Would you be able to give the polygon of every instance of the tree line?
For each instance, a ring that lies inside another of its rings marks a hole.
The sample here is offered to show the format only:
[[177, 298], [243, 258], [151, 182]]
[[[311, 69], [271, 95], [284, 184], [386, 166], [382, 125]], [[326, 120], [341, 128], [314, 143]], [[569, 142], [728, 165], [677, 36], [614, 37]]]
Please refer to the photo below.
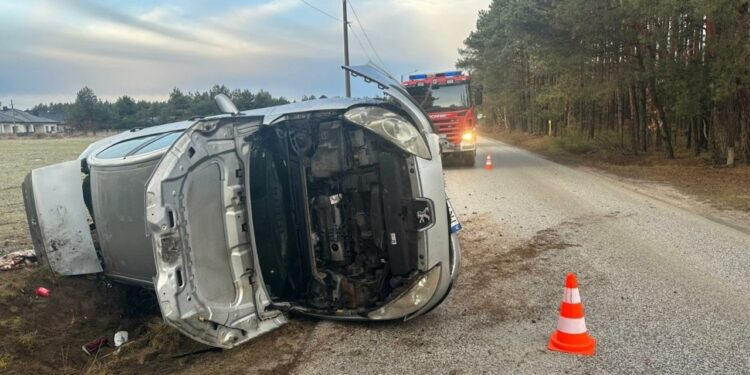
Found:
[[667, 158], [674, 158], [677, 147], [685, 147], [696, 157], [707, 151], [716, 163], [750, 162], [750, 0], [493, 0], [489, 8], [480, 12], [476, 28], [465, 41], [458, 64], [471, 72], [484, 89], [484, 111], [491, 122], [513, 130], [562, 136], [609, 137], [615, 139], [619, 147], [633, 153], [645, 152], [655, 148], [663, 151]]
[[[184, 93], [175, 86], [166, 101], [156, 101], [136, 100], [129, 96], [125, 95], [112, 102], [100, 100], [91, 88], [84, 87], [78, 91], [74, 103], [53, 103], [36, 105], [29, 111], [36, 115], [62, 119], [75, 130], [88, 132], [106, 129], [114, 129], [118, 130], [150, 126], [188, 119], [195, 116], [204, 116], [220, 114], [213, 98], [220, 93], [227, 94], [241, 111], [290, 103], [285, 97], [273, 97], [269, 92], [262, 90], [254, 93], [245, 89], [230, 90], [225, 85], [214, 85], [210, 90], [203, 92], [192, 92]], [[317, 99], [314, 95], [304, 95], [301, 100]]]

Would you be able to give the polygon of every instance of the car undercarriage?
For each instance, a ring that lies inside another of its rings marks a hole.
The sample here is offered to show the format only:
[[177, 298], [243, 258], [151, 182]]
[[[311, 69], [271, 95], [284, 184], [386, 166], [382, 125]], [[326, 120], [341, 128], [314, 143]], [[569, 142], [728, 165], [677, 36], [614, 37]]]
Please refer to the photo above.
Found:
[[259, 260], [268, 291], [274, 303], [287, 304], [308, 313], [346, 315], [363, 314], [378, 307], [411, 282], [417, 275], [417, 232], [409, 224], [412, 198], [410, 174], [407, 155], [366, 130], [334, 117], [306, 116], [299, 119], [291, 119], [253, 134], [250, 165], [251, 177], [250, 198]]

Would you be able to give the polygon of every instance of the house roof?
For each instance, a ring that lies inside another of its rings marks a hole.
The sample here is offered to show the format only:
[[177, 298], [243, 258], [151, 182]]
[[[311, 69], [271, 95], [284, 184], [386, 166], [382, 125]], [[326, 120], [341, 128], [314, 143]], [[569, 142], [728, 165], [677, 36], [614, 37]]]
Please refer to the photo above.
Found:
[[52, 120], [61, 124], [64, 124], [66, 121], [66, 115], [64, 112], [61, 111], [57, 112], [47, 112], [43, 113], [43, 116], [38, 116], [43, 118]]
[[27, 112], [15, 109], [7, 109], [3, 110], [0, 110], [0, 123], [25, 124], [56, 124], [60, 122], [42, 117], [33, 115]]

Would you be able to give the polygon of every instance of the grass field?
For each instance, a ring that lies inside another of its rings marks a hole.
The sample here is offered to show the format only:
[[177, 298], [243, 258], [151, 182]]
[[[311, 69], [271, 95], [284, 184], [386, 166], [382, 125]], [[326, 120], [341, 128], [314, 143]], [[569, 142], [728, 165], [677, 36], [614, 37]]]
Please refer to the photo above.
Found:
[[98, 139], [93, 137], [83, 137], [79, 138], [39, 139], [8, 139], [0, 140], [0, 213], [0, 256], [6, 252], [32, 247], [27, 226], [21, 190], [21, 185], [26, 174], [32, 169], [43, 166], [67, 160], [75, 159], [88, 145]]

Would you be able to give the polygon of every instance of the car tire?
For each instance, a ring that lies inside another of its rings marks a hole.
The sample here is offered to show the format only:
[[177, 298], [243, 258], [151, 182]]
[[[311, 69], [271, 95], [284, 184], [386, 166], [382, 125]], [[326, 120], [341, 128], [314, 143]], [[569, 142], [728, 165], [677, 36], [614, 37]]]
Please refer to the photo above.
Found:
[[472, 151], [474, 152], [467, 152], [462, 155], [463, 163], [462, 163], [464, 166], [471, 167], [475, 166], [476, 162], [476, 151]]

